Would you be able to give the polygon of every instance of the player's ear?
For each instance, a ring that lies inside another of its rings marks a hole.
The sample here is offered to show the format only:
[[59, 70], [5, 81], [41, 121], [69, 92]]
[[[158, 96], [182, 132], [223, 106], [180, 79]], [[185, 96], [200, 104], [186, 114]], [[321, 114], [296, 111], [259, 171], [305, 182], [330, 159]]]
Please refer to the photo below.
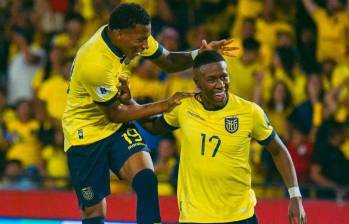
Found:
[[199, 82], [197, 78], [197, 75], [194, 73], [193, 81], [195, 82], [197, 88], [200, 89], [201, 89]]
[[112, 31], [113, 35], [116, 39], [120, 39], [121, 35], [121, 30], [119, 29], [113, 29]]

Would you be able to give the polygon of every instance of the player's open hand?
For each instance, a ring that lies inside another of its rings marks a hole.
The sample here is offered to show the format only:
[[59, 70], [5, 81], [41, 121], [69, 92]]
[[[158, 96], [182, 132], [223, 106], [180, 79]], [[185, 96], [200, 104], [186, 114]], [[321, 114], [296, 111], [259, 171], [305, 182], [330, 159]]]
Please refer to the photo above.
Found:
[[227, 39], [229, 40], [224, 39], [223, 40], [215, 41], [213, 41], [209, 43], [206, 42], [206, 40], [202, 40], [202, 45], [200, 49], [200, 51], [207, 50], [212, 50], [216, 51], [220, 54], [224, 56], [232, 57], [236, 57], [237, 55], [234, 53], [232, 53], [240, 48], [232, 46], [231, 47], [231, 42], [232, 44], [234, 40], [232, 39]]
[[174, 95], [169, 98], [168, 97], [167, 104], [167, 108], [166, 112], [170, 112], [171, 111], [177, 106], [181, 104], [181, 100], [184, 98], [186, 98], [194, 96], [194, 93], [177, 92]]
[[303, 207], [301, 198], [299, 197], [295, 197], [290, 199], [289, 208], [288, 210], [289, 224], [306, 224], [306, 215]]
[[120, 86], [118, 86], [119, 96], [118, 95], [118, 100], [123, 104], [129, 104], [132, 98], [130, 90], [128, 85], [128, 81], [127, 77], [121, 76], [119, 78]]

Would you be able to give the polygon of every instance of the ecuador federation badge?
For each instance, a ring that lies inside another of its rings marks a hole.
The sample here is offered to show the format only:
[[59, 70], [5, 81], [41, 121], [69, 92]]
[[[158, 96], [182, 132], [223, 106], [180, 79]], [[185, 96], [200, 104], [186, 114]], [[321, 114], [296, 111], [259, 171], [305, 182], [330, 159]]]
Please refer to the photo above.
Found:
[[230, 133], [234, 133], [238, 130], [239, 126], [239, 121], [237, 117], [226, 117], [225, 120], [225, 127], [226, 131], [228, 131]]

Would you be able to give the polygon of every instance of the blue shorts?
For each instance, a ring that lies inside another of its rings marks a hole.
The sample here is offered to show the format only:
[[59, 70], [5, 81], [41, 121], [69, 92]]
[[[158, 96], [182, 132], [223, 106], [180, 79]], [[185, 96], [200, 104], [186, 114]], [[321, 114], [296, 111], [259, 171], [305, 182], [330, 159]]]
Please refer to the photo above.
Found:
[[127, 161], [130, 156], [140, 151], [150, 151], [133, 123], [130, 122], [125, 124], [109, 137], [88, 145], [73, 146], [67, 151], [68, 165], [73, 186], [78, 198], [79, 204], [81, 208], [93, 206], [99, 202], [105, 197], [110, 194], [110, 169], [117, 175], [125, 162]]

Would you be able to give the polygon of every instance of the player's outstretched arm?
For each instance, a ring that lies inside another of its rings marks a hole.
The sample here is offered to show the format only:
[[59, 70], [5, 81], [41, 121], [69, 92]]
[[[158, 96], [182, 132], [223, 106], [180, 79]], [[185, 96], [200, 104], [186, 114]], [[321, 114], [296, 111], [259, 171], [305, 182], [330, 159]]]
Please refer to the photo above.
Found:
[[166, 100], [160, 101], [153, 103], [141, 105], [137, 104], [132, 98], [128, 85], [127, 81], [124, 77], [120, 77], [119, 80], [122, 85], [118, 88], [119, 94], [118, 99], [112, 104], [108, 106], [100, 106], [101, 109], [109, 119], [111, 121], [117, 123], [123, 123], [128, 121], [141, 119], [147, 117], [165, 112], [168, 112], [181, 103], [181, 99], [192, 96], [194, 94], [181, 92], [175, 94]]
[[153, 103], [148, 104], [140, 105], [136, 103], [132, 103], [127, 105], [125, 104], [121, 104], [119, 100], [115, 102], [109, 106], [100, 106], [101, 109], [109, 119], [111, 121], [117, 123], [122, 123], [133, 120], [136, 120], [151, 116], [153, 115], [171, 111], [174, 107], [180, 104], [180, 100], [187, 97], [192, 96], [192, 94], [186, 93], [180, 93], [171, 97], [166, 100], [160, 101]]
[[205, 40], [202, 41], [202, 45], [200, 49], [195, 50], [186, 52], [170, 52], [165, 49], [161, 55], [152, 61], [164, 70], [170, 73], [175, 72], [182, 71], [187, 69], [191, 67], [193, 63], [193, 61], [197, 54], [204, 50], [214, 50], [218, 52], [222, 55], [233, 57], [237, 56], [232, 51], [239, 49], [236, 47], [232, 47], [228, 46], [234, 41], [232, 39], [228, 40], [223, 39], [225, 40], [213, 41], [208, 44]]
[[266, 147], [271, 154], [274, 162], [286, 185], [289, 191], [290, 196], [289, 213], [289, 223], [292, 224], [306, 224], [306, 217], [304, 209], [302, 203], [301, 195], [299, 191], [298, 183], [294, 166], [290, 155], [286, 147], [282, 142], [280, 138], [276, 135], [275, 139], [269, 143]]

